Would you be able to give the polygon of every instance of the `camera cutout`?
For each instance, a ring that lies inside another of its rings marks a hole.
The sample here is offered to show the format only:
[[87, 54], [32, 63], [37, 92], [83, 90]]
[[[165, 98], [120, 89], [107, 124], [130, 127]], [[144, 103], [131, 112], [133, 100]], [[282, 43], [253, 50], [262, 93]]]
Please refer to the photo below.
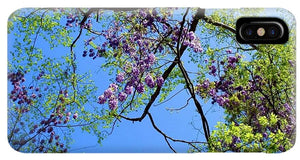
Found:
[[236, 38], [239, 43], [247, 44], [282, 44], [287, 42], [289, 34], [287, 25], [284, 21], [278, 18], [264, 17], [265, 18], [260, 17], [254, 18], [256, 17], [244, 17], [239, 19], [238, 19], [236, 23]]

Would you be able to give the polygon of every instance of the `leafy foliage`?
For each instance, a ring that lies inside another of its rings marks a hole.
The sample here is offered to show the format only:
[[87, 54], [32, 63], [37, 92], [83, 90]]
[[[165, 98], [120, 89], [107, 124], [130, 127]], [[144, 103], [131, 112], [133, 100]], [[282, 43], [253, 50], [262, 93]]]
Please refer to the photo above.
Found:
[[[263, 13], [262, 9], [247, 10], [211, 10], [205, 13], [202, 9], [192, 8], [116, 9], [116, 11], [101, 9], [20, 9], [11, 15], [8, 22], [9, 46], [9, 67], [8, 80], [12, 83], [9, 87], [8, 126], [8, 141], [14, 149], [23, 152], [67, 152], [72, 141], [70, 137], [75, 127], [79, 127], [84, 131], [97, 136], [99, 144], [110, 134], [121, 119], [132, 121], [142, 121], [146, 116], [150, 118], [153, 128], [161, 134], [172, 151], [176, 152], [168, 141], [186, 143], [190, 148], [189, 152], [283, 152], [291, 148], [295, 140], [295, 46], [293, 18], [287, 19], [290, 23], [290, 41], [282, 45], [242, 45], [236, 42], [234, 24], [237, 17]], [[179, 86], [183, 88], [190, 97], [181, 109], [186, 107], [191, 99], [201, 118], [206, 142], [178, 140], [167, 135], [156, 126], [149, 111], [154, 102], [164, 103], [172, 98], [171, 92]], [[224, 109], [225, 118], [223, 122], [219, 122], [215, 128], [210, 127], [202, 108], [208, 103], [212, 103], [215, 107]], [[90, 62], [102, 76], [96, 77], [84, 68], [82, 61]], [[110, 82], [108, 86], [95, 85], [94, 78]], [[141, 113], [140, 117], [131, 118], [132, 113]], [[198, 71], [190, 71], [186, 64], [194, 67]]]

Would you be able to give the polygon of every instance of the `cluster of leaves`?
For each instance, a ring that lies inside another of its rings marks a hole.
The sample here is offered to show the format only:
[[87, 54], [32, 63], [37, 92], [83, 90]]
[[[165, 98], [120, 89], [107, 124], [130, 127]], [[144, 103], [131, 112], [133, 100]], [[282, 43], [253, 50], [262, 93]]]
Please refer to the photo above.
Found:
[[57, 47], [70, 47], [72, 40], [72, 31], [66, 29], [61, 23], [62, 19], [72, 10], [56, 9], [26, 9], [24, 10], [19, 10], [12, 14], [9, 20], [8, 30], [12, 37], [14, 37], [9, 45], [9, 67], [8, 80], [12, 82], [8, 89], [9, 104], [8, 109], [8, 140], [13, 149], [23, 152], [67, 152], [70, 145], [73, 141], [70, 136], [75, 127], [81, 127], [84, 131], [93, 132], [99, 136], [99, 144], [104, 136], [99, 129], [100, 128], [101, 111], [88, 108], [86, 109], [87, 102], [95, 100], [97, 96], [92, 96], [97, 89], [90, 79], [90, 74], [79, 74], [71, 70], [74, 61], [67, 52], [65, 55], [63, 52], [58, 55], [51, 53]]
[[207, 60], [206, 70], [201, 70], [206, 75], [210, 75], [214, 78], [205, 78], [205, 76], [199, 78], [196, 88], [198, 95], [202, 98], [208, 100], [212, 103], [216, 103], [225, 110], [226, 118], [225, 116], [226, 123], [221, 123], [216, 126], [216, 130], [213, 131], [208, 145], [206, 150], [216, 152], [232, 151], [239, 152], [243, 151], [268, 152], [283, 152], [291, 148], [295, 141], [295, 59], [294, 40], [291, 36], [290, 41], [284, 45], [259, 45], [254, 48], [246, 49], [238, 46], [240, 52], [234, 52], [229, 49], [220, 53], [218, 49], [211, 49], [207, 50], [209, 60]]
[[[226, 152], [230, 151], [237, 152], [266, 152], [270, 153], [279, 152], [283, 152], [292, 147], [290, 140], [286, 138], [286, 134], [279, 130], [275, 132], [267, 132], [263, 133], [253, 131], [253, 127], [243, 124], [237, 125], [239, 124], [232, 123], [227, 125], [223, 123], [219, 123], [216, 127], [217, 130], [213, 130], [209, 143], [209, 151], [218, 152]], [[271, 122], [276, 124], [276, 121]]]
[[[41, 112], [42, 108], [37, 108], [37, 103], [42, 100], [43, 96], [40, 91], [40, 88], [32, 86], [28, 87], [25, 84], [25, 74], [19, 71], [15, 73], [9, 73], [8, 78], [12, 83], [14, 87], [9, 97], [13, 102], [17, 102], [17, 104], [13, 104], [14, 108], [9, 108], [9, 122], [11, 122], [11, 126], [9, 126], [9, 132], [8, 139], [15, 150], [27, 152], [29, 151], [34, 152], [36, 151], [41, 152], [67, 152], [67, 148], [64, 148], [64, 144], [59, 142], [59, 135], [55, 133], [54, 129], [57, 125], [64, 124], [68, 123], [69, 119], [70, 113], [66, 113], [60, 112], [58, 108], [56, 110], [56, 114], [52, 113], [49, 118], [45, 117], [40, 122], [35, 118], [42, 118], [34, 115], [35, 109]], [[37, 77], [38, 81], [42, 79], [45, 73], [40, 73]], [[63, 97], [68, 95], [66, 91], [64, 96], [58, 96], [61, 102], [65, 100]], [[53, 139], [56, 139], [55, 146], [52, 146], [53, 142]], [[77, 119], [77, 115], [74, 114], [72, 118]], [[66, 107], [61, 110], [66, 112]], [[65, 116], [65, 120], [61, 121]], [[44, 88], [45, 91], [49, 88]], [[47, 139], [47, 143], [45, 142]]]
[[[295, 122], [295, 104], [294, 100], [295, 94], [293, 80], [295, 75], [294, 68], [288, 61], [293, 60], [286, 58], [285, 62], [281, 59], [275, 60], [277, 56], [284, 56], [275, 50], [275, 54], [272, 55], [272, 59], [264, 58], [257, 61], [247, 62], [242, 62], [234, 69], [230, 69], [227, 75], [225, 70], [219, 81], [212, 82], [209, 94], [217, 103], [225, 109], [227, 123], [234, 122], [237, 126], [242, 125], [250, 127], [249, 134], [255, 134], [254, 139], [252, 139], [251, 143], [261, 142], [263, 144], [256, 144], [255, 147], [246, 145], [246, 146], [237, 145], [231, 148], [231, 151], [238, 151], [245, 150], [247, 146], [250, 151], [255, 151], [276, 152], [285, 151], [290, 148], [294, 142]], [[231, 135], [241, 139], [241, 142], [234, 140], [232, 142], [243, 143], [245, 141], [249, 141], [248, 137], [241, 137], [237, 136], [232, 127], [228, 126], [228, 131], [231, 132]], [[227, 151], [229, 143], [225, 142], [222, 146], [222, 151]], [[212, 134], [213, 139], [220, 137], [218, 133]], [[216, 147], [212, 147], [212, 151], [221, 151]], [[267, 53], [266, 57], [271, 53]], [[274, 60], [277, 62], [269, 62]], [[218, 97], [217, 93], [221, 94]], [[217, 126], [222, 128], [222, 125]]]

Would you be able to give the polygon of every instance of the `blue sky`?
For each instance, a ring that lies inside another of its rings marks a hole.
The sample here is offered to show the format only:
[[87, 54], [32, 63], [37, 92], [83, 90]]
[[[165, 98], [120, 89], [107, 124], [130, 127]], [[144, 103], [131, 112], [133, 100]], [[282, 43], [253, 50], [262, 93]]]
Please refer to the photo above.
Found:
[[[121, 123], [118, 123], [118, 127], [115, 127], [113, 133], [104, 139], [100, 146], [97, 142], [97, 136], [84, 132], [78, 127], [72, 135], [73, 143], [68, 151], [73, 152], [126, 152], [172, 152], [165, 141], [163, 136], [156, 131], [152, 126], [148, 117], [144, 117], [146, 118], [141, 122], [132, 123], [131, 121], [121, 120]], [[178, 108], [184, 106], [188, 97], [187, 91], [182, 91], [169, 101], [157, 106], [158, 102], [156, 101], [150, 110], [156, 124], [162, 131], [172, 138], [190, 141], [205, 141], [204, 135], [194, 128], [201, 129], [202, 125], [198, 114], [194, 105], [193, 101], [190, 101], [188, 106], [177, 112], [172, 112], [166, 109], [169, 108]], [[114, 79], [114, 75], [110, 76], [105, 72], [99, 70], [102, 63], [104, 63], [105, 59], [99, 58], [93, 60], [87, 57], [84, 58], [81, 56], [84, 49], [84, 41], [90, 37], [88, 36], [81, 36], [76, 45], [75, 50], [74, 50], [77, 56], [78, 68], [78, 73], [90, 72], [95, 83], [98, 88], [96, 96], [101, 95], [110, 83], [109, 79]], [[208, 111], [207, 117], [211, 130], [217, 121], [222, 121], [223, 117], [222, 109], [216, 105], [212, 106], [210, 102], [205, 103], [201, 102], [204, 112]], [[69, 48], [60, 46], [51, 50], [49, 49], [49, 45], [39, 36], [36, 45], [43, 49], [44, 57], [56, 58], [59, 60], [62, 55], [69, 52]], [[197, 71], [197, 64], [187, 63], [188, 59], [189, 59], [187, 50], [182, 58], [182, 59], [189, 71]], [[188, 145], [176, 142], [177, 143], [170, 142], [177, 152], [186, 152], [188, 149]], [[179, 85], [175, 90], [170, 93], [169, 97], [173, 95], [182, 89], [184, 85]], [[95, 103], [85, 105], [86, 109], [91, 108], [100, 105]], [[130, 114], [130, 116], [139, 117], [142, 111]], [[13, 42], [14, 37], [10, 34], [8, 38], [9, 42]], [[12, 43], [9, 43], [8, 51], [13, 51]], [[75, 32], [72, 36], [74, 39], [78, 32]], [[29, 74], [26, 81], [31, 82]], [[62, 24], [66, 22], [65, 18], [61, 20]], [[12, 61], [11, 56], [8, 56], [9, 61]], [[175, 15], [180, 18], [181, 18], [181, 15]], [[94, 28], [101, 27], [100, 26], [94, 26]], [[190, 76], [193, 80], [193, 75]]]
[[[74, 133], [72, 135], [74, 142], [69, 150], [71, 152], [143, 152], [172, 152], [165, 141], [163, 136], [156, 131], [152, 126], [148, 117], [145, 117], [142, 122], [138, 122], [132, 123], [131, 121], [121, 120], [121, 123], [118, 123], [118, 127], [115, 127], [113, 133], [104, 139], [100, 146], [97, 142], [97, 137], [93, 135], [82, 132], [80, 128], [76, 128]], [[197, 140], [198, 141], [205, 141], [204, 135], [194, 128], [203, 128], [200, 119], [192, 100], [187, 107], [177, 112], [170, 112], [165, 108], [178, 108], [184, 106], [188, 97], [186, 91], [182, 91], [171, 100], [158, 106], [152, 106], [150, 110], [156, 124], [161, 130], [171, 137], [177, 139], [181, 139], [189, 141]], [[115, 76], [110, 76], [105, 72], [99, 72], [99, 67], [104, 61], [103, 57], [93, 60], [87, 57], [83, 59], [82, 55], [84, 40], [88, 39], [88, 36], [82, 36], [78, 41], [74, 50], [77, 55], [78, 69], [79, 73], [90, 71], [93, 79], [98, 88], [96, 96], [101, 95], [110, 83], [109, 80]], [[204, 112], [207, 112], [207, 118], [211, 131], [218, 121], [223, 121], [223, 111], [218, 105], [212, 105], [209, 100], [206, 104], [198, 97], [203, 107]], [[58, 47], [53, 50], [49, 50], [47, 45], [40, 36], [36, 46], [41, 47], [45, 53], [45, 57], [49, 56], [51, 58], [59, 58], [61, 53], [68, 53], [70, 48]], [[187, 50], [182, 58], [186, 67], [190, 71], [197, 71], [197, 64], [187, 63], [189, 59]], [[185, 152], [189, 149], [187, 145], [178, 142], [174, 143], [170, 141], [174, 149], [179, 152]], [[169, 97], [181, 90], [184, 87], [180, 84], [174, 91], [170, 93]], [[138, 117], [143, 111], [131, 114], [129, 116]], [[210, 43], [211, 47], [219, 45], [215, 43], [214, 39], [211, 39]], [[86, 107], [99, 106], [96, 102]], [[15, 38], [9, 35], [8, 40], [11, 41]], [[13, 50], [12, 46], [8, 46], [8, 51]], [[196, 34], [200, 37], [205, 36], [198, 33]], [[72, 36], [74, 37], [78, 34], [75, 32]], [[66, 19], [61, 22], [65, 23]], [[193, 75], [190, 76], [193, 80]], [[157, 100], [154, 105], [158, 103]]]
[[[72, 152], [172, 152], [165, 141], [163, 136], [156, 131], [152, 126], [148, 117], [145, 117], [142, 122], [138, 122], [132, 123], [131, 121], [121, 120], [122, 122], [118, 123], [119, 127], [115, 127], [113, 133], [103, 140], [101, 147], [97, 142], [97, 138], [92, 135], [86, 135], [82, 139], [82, 131], [78, 128], [72, 136], [75, 141], [70, 150]], [[165, 108], [179, 108], [185, 105], [188, 98], [186, 91], [182, 91], [169, 101], [158, 106], [154, 105], [159, 103], [156, 101], [150, 110], [156, 124], [160, 129], [168, 135], [176, 139], [180, 139], [192, 141], [205, 141], [204, 135], [198, 131], [194, 129], [191, 123], [197, 128], [203, 128], [198, 114], [194, 105], [193, 101], [190, 101], [188, 106], [184, 109], [178, 112], [170, 112]], [[83, 58], [78, 56], [78, 66], [82, 66], [78, 71], [91, 71], [93, 79], [99, 88], [99, 96], [106, 89], [110, 83], [107, 79], [114, 78], [114, 74], [111, 78], [107, 73], [99, 72], [95, 66], [100, 66], [101, 63], [104, 63], [104, 59], [100, 58], [93, 60], [90, 58]], [[217, 121], [223, 121], [223, 111], [216, 105], [213, 106], [208, 101], [207, 104], [202, 103], [204, 111], [211, 110], [207, 115], [211, 130]], [[182, 59], [185, 63], [186, 68], [190, 71], [197, 71], [197, 64], [187, 63], [189, 59], [187, 50]], [[188, 145], [176, 142], [177, 143], [170, 142], [177, 152], [186, 152], [188, 149]], [[169, 97], [173, 95], [182, 89], [184, 85], [179, 85], [175, 90], [170, 93]], [[82, 46], [78, 43], [76, 52], [80, 55], [82, 52]], [[129, 115], [133, 117], [139, 117], [142, 111]], [[181, 14], [177, 17], [181, 18]], [[79, 42], [84, 39], [82, 37]], [[210, 110], [212, 106], [213, 108], [214, 109]]]

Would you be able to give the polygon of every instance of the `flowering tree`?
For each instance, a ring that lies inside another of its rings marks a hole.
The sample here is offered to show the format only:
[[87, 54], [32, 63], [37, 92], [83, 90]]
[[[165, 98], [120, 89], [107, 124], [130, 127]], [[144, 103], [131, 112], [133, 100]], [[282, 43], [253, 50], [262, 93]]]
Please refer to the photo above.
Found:
[[[282, 152], [292, 147], [295, 137], [295, 50], [294, 37], [290, 36], [289, 43], [282, 45], [242, 45], [236, 42], [234, 23], [238, 16], [256, 13], [261, 10], [217, 10], [206, 14], [203, 9], [191, 8], [119, 9], [26, 9], [17, 11], [11, 15], [8, 22], [9, 34], [9, 69], [8, 78], [11, 83], [8, 95], [9, 99], [8, 114], [8, 141], [14, 149], [24, 152], [67, 152], [71, 139], [67, 136], [72, 133], [74, 127], [79, 127], [88, 132], [97, 135], [100, 143], [108, 134], [102, 131], [106, 128], [114, 128], [117, 123], [122, 124], [119, 120], [142, 121], [147, 117], [156, 131], [161, 134], [171, 150], [177, 152], [169, 142], [185, 143], [190, 147], [189, 152], [224, 152], [228, 151], [243, 152]], [[180, 110], [188, 106], [194, 107], [199, 115], [205, 141], [189, 141], [182, 139], [176, 139], [170, 136], [157, 126], [150, 110], [155, 101], [163, 102], [170, 99], [170, 94], [178, 85], [183, 85], [188, 95], [187, 104], [175, 110]], [[100, 68], [101, 72], [108, 71], [112, 77], [110, 85], [99, 93], [96, 86], [91, 79], [92, 75], [81, 71], [79, 61], [87, 59], [104, 60]], [[224, 122], [219, 122], [215, 127], [210, 125], [203, 108], [208, 102], [224, 110], [225, 117]], [[42, 50], [39, 41], [47, 44], [49, 49], [58, 48], [65, 48], [59, 56], [51, 55], [51, 50]], [[198, 64], [194, 73], [188, 70], [189, 64]], [[139, 117], [131, 117], [130, 112], [142, 110]], [[88, 103], [97, 103], [98, 107], [90, 108], [83, 108]], [[290, 29], [290, 35], [294, 35], [294, 26], [291, 22]]]

